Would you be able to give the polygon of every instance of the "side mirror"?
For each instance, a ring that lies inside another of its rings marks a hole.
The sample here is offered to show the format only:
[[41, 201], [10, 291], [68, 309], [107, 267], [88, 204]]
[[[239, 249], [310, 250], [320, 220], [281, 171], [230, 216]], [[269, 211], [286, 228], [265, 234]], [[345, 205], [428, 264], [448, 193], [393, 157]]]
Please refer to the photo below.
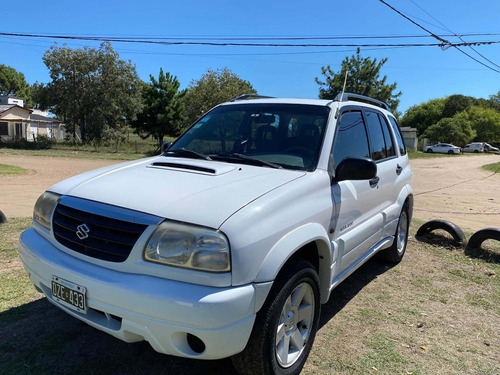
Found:
[[172, 144], [172, 142], [164, 142], [162, 146], [162, 152], [163, 152], [167, 151]]
[[368, 158], [362, 158], [348, 157], [340, 162], [335, 171], [335, 181], [354, 180], [369, 180], [377, 176], [377, 165], [372, 159]]

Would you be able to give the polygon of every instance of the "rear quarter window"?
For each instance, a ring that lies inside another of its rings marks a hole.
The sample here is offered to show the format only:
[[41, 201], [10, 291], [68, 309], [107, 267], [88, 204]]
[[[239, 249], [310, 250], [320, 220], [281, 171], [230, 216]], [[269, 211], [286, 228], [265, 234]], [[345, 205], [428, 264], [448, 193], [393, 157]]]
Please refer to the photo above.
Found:
[[392, 116], [388, 116], [391, 125], [393, 129], [400, 152], [401, 156], [406, 154], [406, 149], [400, 128], [397, 122]]

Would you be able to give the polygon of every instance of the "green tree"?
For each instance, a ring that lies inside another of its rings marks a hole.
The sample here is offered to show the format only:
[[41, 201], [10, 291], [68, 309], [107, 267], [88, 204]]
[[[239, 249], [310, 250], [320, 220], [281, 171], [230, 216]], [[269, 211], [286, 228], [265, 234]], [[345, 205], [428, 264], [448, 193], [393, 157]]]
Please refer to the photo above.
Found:
[[26, 82], [24, 74], [20, 72], [18, 72], [12, 67], [0, 64], [0, 95], [7, 96], [14, 96], [23, 98], [26, 106], [28, 107], [32, 105], [31, 98], [31, 94], [30, 85]]
[[437, 123], [443, 117], [442, 114], [445, 103], [445, 98], [440, 98], [438, 99], [433, 99], [421, 104], [412, 106], [406, 111], [400, 122], [401, 127], [409, 127], [416, 128], [421, 135], [428, 127]]
[[105, 128], [114, 129], [123, 128], [130, 121], [134, 119], [136, 115], [141, 109], [141, 82], [132, 63], [121, 60], [110, 44], [105, 42], [98, 48], [86, 47], [74, 50], [65, 46], [61, 47], [54, 45], [44, 54], [43, 60], [49, 71], [51, 80], [47, 85], [40, 85], [36, 88], [38, 104], [60, 117], [72, 127], [79, 125], [83, 144], [92, 141], [99, 142], [102, 138]]
[[368, 57], [361, 57], [360, 50], [358, 47], [356, 54], [345, 58], [342, 62], [340, 72], [334, 72], [329, 65], [321, 68], [324, 81], [316, 78], [316, 83], [320, 85], [319, 94], [319, 98], [324, 99], [334, 99], [338, 94], [342, 92], [346, 71], [348, 75], [345, 92], [363, 95], [382, 101], [387, 103], [393, 112], [396, 112], [399, 102], [399, 98], [402, 94], [401, 92], [393, 93], [396, 89], [398, 83], [386, 84], [387, 76], [380, 77], [380, 71], [383, 65], [387, 62], [387, 58], [383, 58], [378, 63], [376, 58], [372, 59]]
[[456, 94], [457, 95], [452, 95], [445, 98], [445, 104], [443, 109], [442, 116], [444, 118], [448, 117], [452, 117], [461, 112], [468, 109], [477, 104], [477, 99], [473, 98], [473, 97]]
[[472, 129], [471, 123], [467, 117], [463, 115], [459, 116], [458, 115], [452, 118], [443, 118], [438, 123], [427, 128], [427, 129], [422, 136], [433, 141], [442, 142], [448, 142], [460, 145], [463, 145], [473, 139], [476, 135], [476, 131]]
[[459, 114], [456, 117], [460, 115], [467, 118], [470, 122], [472, 127], [477, 134], [473, 140], [491, 143], [492, 142], [500, 142], [500, 112], [490, 108], [484, 108], [476, 106], [477, 107], [472, 107], [464, 113]]
[[500, 111], [500, 91], [497, 92], [499, 93], [490, 96], [489, 100], [488, 101], [490, 105], [490, 107], [498, 111]]
[[164, 136], [178, 136], [182, 130], [184, 115], [184, 100], [185, 90], [179, 91], [180, 84], [176, 76], [172, 76], [167, 72], [165, 75], [161, 67], [157, 80], [150, 74], [150, 83], [143, 83], [142, 98], [144, 107], [142, 112], [137, 115], [137, 120], [133, 121], [132, 125], [137, 133], [144, 139], [150, 136], [158, 140], [160, 147], [163, 143]]
[[216, 71], [210, 69], [197, 81], [193, 80], [188, 87], [185, 99], [186, 107], [186, 124], [190, 125], [206, 112], [218, 104], [228, 101], [237, 96], [245, 94], [257, 94], [250, 82], [242, 79], [227, 68], [223, 68]]

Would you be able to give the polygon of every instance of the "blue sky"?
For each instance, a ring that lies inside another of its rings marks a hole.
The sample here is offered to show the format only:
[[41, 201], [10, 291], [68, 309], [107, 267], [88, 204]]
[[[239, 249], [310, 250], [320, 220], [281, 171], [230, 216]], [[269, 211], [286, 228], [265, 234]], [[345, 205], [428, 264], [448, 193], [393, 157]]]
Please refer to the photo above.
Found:
[[[229, 37], [353, 36], [368, 35], [423, 35], [426, 33], [376, 0], [350, 1], [305, 1], [287, 0], [242, 2], [217, 0], [207, 1], [89, 1], [54, 1], [46, 2], [29, 0], [2, 6], [2, 18], [0, 32], [102, 36]], [[123, 59], [132, 60], [142, 80], [149, 80], [149, 74], [157, 75], [160, 67], [177, 76], [183, 87], [187, 87], [191, 80], [200, 78], [206, 70], [227, 67], [244, 79], [249, 80], [260, 94], [284, 97], [317, 98], [319, 88], [314, 79], [321, 75], [321, 67], [329, 64], [337, 72], [343, 58], [356, 52], [353, 47], [306, 48], [249, 47], [168, 46], [113, 43], [114, 47]], [[455, 94], [461, 94], [487, 98], [500, 90], [500, 74], [484, 67], [453, 48], [443, 51], [438, 47], [372, 49], [362, 48], [362, 56], [389, 58], [382, 71], [389, 83], [396, 82], [403, 93], [399, 109], [404, 112], [409, 106], [434, 98]], [[476, 33], [499, 33], [489, 37], [463, 37], [467, 41], [500, 40], [500, 2], [496, 0], [465, 1], [461, 0], [387, 0], [391, 5], [408, 14], [436, 34], [450, 34], [443, 25], [455, 34]], [[49, 39], [35, 39], [0, 36], [0, 64], [8, 65], [24, 73], [29, 83], [49, 81], [48, 72], [42, 60], [43, 53], [54, 43]], [[500, 65], [500, 44], [474, 47], [494, 63]], [[413, 39], [349, 41], [375, 43], [416, 42], [433, 43], [434, 38]], [[85, 45], [98, 46], [95, 42], [74, 41], [66, 43], [74, 49]], [[464, 48], [471, 55], [482, 60], [474, 51]], [[343, 41], [319, 41], [337, 43]]]

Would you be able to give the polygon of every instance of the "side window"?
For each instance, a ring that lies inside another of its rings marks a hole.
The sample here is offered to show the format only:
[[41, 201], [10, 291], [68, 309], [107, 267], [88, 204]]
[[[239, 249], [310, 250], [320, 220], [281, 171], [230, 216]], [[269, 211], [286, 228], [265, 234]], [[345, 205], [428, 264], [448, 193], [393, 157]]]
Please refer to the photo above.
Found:
[[376, 161], [377, 160], [385, 159], [387, 157], [385, 141], [384, 136], [379, 118], [376, 112], [369, 111], [365, 111], [367, 122], [367, 126], [372, 148], [372, 159]]
[[378, 114], [380, 122], [381, 122], [382, 126], [385, 143], [386, 145], [387, 157], [392, 157], [396, 155], [395, 150], [394, 142], [389, 129], [389, 126], [384, 116], [380, 114]]
[[342, 113], [338, 126], [333, 149], [333, 154], [335, 169], [344, 158], [349, 156], [354, 157], [370, 157], [367, 135], [361, 112], [359, 111], [351, 111]]
[[405, 155], [406, 153], [406, 149], [401, 132], [399, 127], [396, 121], [392, 116], [388, 116], [392, 127], [394, 131], [401, 155]]

